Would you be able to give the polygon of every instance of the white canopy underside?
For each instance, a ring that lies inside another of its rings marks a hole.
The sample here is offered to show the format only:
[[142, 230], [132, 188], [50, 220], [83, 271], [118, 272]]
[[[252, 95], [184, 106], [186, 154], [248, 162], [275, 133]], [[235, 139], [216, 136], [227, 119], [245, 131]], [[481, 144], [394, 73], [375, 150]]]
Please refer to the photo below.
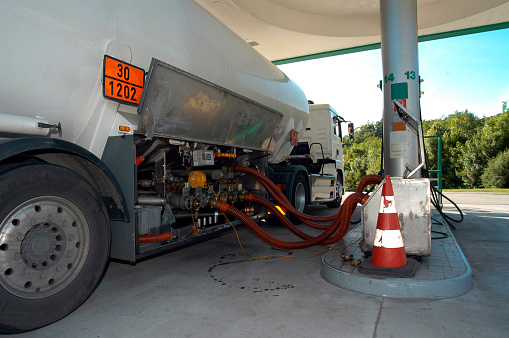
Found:
[[[377, 47], [380, 42], [380, 27], [379, 0], [206, 0], [194, 0], [242, 38], [268, 59], [276, 63], [282, 63], [339, 54]], [[509, 27], [509, 0], [417, 0], [418, 24], [418, 36], [425, 39], [433, 39], [482, 31]]]

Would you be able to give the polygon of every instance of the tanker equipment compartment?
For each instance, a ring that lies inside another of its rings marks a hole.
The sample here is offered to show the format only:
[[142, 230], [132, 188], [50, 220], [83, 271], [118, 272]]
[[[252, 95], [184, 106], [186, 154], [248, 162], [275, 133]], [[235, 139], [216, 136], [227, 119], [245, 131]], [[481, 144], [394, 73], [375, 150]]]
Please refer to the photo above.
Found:
[[[266, 173], [268, 151], [274, 144], [274, 132], [282, 117], [281, 113], [156, 59], [153, 59], [147, 77], [147, 84], [139, 107], [140, 123], [136, 132], [131, 137], [136, 161], [134, 196], [135, 204], [135, 232], [138, 239], [135, 248], [136, 259], [173, 247], [184, 244], [230, 225], [225, 215], [213, 206], [218, 202], [225, 202], [234, 205], [255, 219], [265, 215], [264, 209], [242, 201], [242, 195], [250, 193], [266, 196], [265, 190], [259, 182], [247, 175], [233, 171], [236, 165], [241, 165], [256, 168], [262, 173]], [[131, 145], [131, 141], [126, 141], [126, 137], [110, 138], [106, 151], [110, 166], [119, 166], [122, 159], [115, 157], [126, 152]], [[112, 257], [128, 257], [134, 254], [132, 246], [113, 248]], [[120, 229], [113, 237], [125, 238], [125, 233]]]
[[[264, 189], [252, 177], [231, 171], [232, 165], [251, 166], [266, 175], [268, 158], [285, 158], [292, 150], [287, 144], [290, 130], [300, 131], [307, 122], [308, 112], [307, 100], [301, 89], [270, 62], [195, 2], [178, 0], [158, 1], [69, 0], [57, 2], [23, 1], [0, 1], [0, 72], [2, 76], [0, 83], [0, 244], [0, 333], [17, 333], [32, 330], [59, 320], [80, 306], [96, 288], [105, 272], [109, 257], [131, 262], [200, 238], [230, 224], [209, 205], [218, 200], [230, 202], [256, 218], [265, 212], [239, 200], [244, 192], [266, 195]], [[173, 74], [170, 78], [163, 76], [158, 78], [159, 71]], [[137, 109], [142, 89], [144, 97]]]

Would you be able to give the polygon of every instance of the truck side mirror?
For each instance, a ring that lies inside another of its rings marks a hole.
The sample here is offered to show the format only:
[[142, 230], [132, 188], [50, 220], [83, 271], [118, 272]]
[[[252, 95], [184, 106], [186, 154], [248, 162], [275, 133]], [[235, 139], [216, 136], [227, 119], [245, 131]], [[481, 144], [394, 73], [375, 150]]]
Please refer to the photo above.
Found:
[[351, 144], [354, 140], [354, 124], [352, 123], [348, 123], [348, 129], [349, 141]]

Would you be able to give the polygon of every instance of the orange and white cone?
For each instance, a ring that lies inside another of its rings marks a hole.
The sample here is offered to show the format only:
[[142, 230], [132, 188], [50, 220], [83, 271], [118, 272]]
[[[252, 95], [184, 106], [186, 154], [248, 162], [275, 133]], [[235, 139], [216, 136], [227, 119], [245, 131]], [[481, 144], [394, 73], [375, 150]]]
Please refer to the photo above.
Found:
[[398, 217], [396, 209], [391, 179], [388, 174], [382, 189], [381, 199], [376, 231], [372, 254], [371, 263], [374, 266], [384, 268], [395, 268], [407, 265], [407, 260]]

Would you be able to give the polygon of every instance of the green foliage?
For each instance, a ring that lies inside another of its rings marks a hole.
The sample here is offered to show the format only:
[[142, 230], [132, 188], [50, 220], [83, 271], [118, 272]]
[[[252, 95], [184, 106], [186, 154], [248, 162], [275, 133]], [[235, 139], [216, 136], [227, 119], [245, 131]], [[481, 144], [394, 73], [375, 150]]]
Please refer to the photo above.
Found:
[[355, 190], [360, 181], [365, 175], [378, 173], [380, 164], [380, 159], [382, 139], [382, 123], [380, 122], [368, 123], [356, 129], [355, 134], [355, 141], [350, 145], [344, 147], [346, 185], [346, 190], [351, 191]]
[[361, 143], [365, 140], [371, 137], [373, 137], [382, 138], [383, 132], [383, 127], [381, 119], [380, 121], [376, 122], [369, 122], [366, 124], [358, 128], [355, 132], [355, 138], [357, 142]]
[[504, 112], [495, 116], [484, 119], [484, 125], [478, 128], [477, 133], [474, 137], [470, 138], [461, 149], [461, 156], [458, 161], [459, 174], [467, 187], [481, 187], [481, 176], [489, 161], [497, 156], [501, 152], [507, 149], [509, 142], [509, 110], [506, 109]]
[[382, 141], [381, 138], [369, 137], [361, 143], [356, 142], [346, 149], [345, 154], [345, 164], [346, 186], [346, 190], [351, 191], [355, 190], [360, 181], [365, 175], [372, 174], [376, 174], [379, 170], [381, 145]]
[[[464, 112], [457, 112], [441, 119], [426, 121], [423, 124], [424, 135], [429, 136], [442, 135], [442, 153], [443, 183], [444, 187], [454, 188], [462, 186], [463, 182], [458, 173], [460, 169], [459, 162], [461, 155], [461, 148], [467, 141], [471, 137], [476, 133], [477, 128], [482, 125], [482, 120], [478, 118], [467, 110]], [[428, 164], [430, 170], [436, 170], [438, 149], [438, 143], [434, 140], [426, 140], [426, 145]]]
[[509, 149], [504, 150], [506, 151], [501, 152], [494, 158], [489, 161], [486, 168], [481, 176], [482, 185], [487, 188], [509, 188]]
[[[502, 104], [502, 113], [492, 117], [480, 119], [468, 111], [458, 112], [442, 118], [423, 122], [424, 135], [433, 136], [442, 135], [442, 142], [443, 184], [445, 188], [486, 187], [509, 187], [509, 113], [506, 100]], [[382, 141], [382, 120], [356, 128], [355, 135], [355, 141], [344, 148], [345, 161], [346, 189], [350, 191], [356, 188], [361, 178], [368, 174], [377, 174], [380, 169], [380, 157]], [[432, 170], [436, 169], [437, 162], [438, 146], [436, 139], [426, 139], [428, 169]], [[347, 136], [343, 142], [347, 144]]]

